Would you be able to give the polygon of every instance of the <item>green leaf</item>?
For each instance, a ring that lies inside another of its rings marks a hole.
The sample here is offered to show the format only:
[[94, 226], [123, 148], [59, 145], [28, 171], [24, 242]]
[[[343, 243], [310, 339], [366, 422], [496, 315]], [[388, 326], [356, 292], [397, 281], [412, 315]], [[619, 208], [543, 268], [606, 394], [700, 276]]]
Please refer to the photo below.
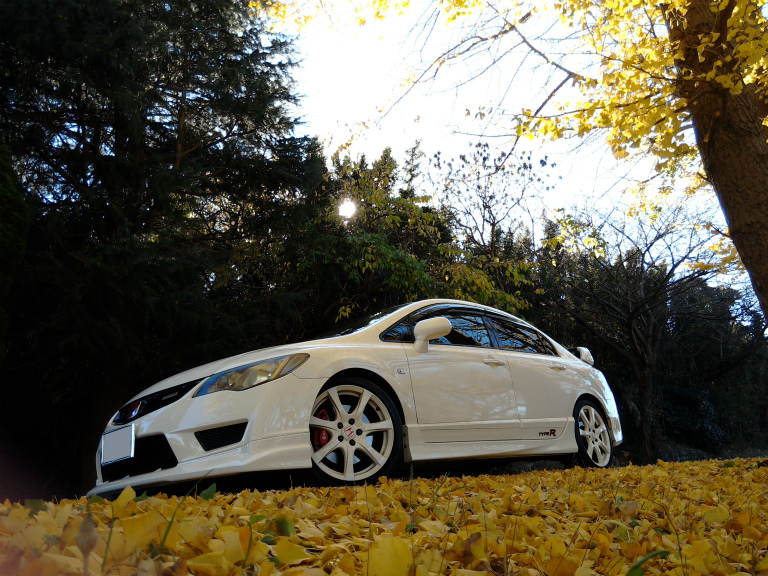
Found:
[[34, 517], [38, 513], [42, 511], [47, 511], [48, 509], [46, 502], [42, 500], [36, 499], [26, 499], [24, 506], [30, 510], [29, 517]]
[[161, 549], [156, 545], [154, 541], [153, 541], [149, 543], [150, 551], [150, 555], [152, 558], [156, 558], [160, 556], [162, 553]]
[[248, 544], [247, 548], [245, 552], [245, 558], [243, 564], [244, 571], [247, 567], [247, 561], [250, 556], [250, 552], [252, 547], [253, 541], [253, 530], [250, 523], [248, 525], [250, 530]]
[[263, 515], [251, 515], [248, 522], [249, 525], [252, 525], [256, 523], [267, 519], [267, 517]]
[[269, 535], [265, 535], [262, 539], [262, 541], [266, 544], [271, 546], [276, 544], [276, 541], [274, 537]]
[[284, 536], [289, 536], [295, 531], [294, 524], [289, 519], [285, 518], [279, 518], [275, 520], [275, 526], [278, 534]]
[[145, 500], [148, 499], [148, 495], [146, 491], [145, 490], [142, 494], [134, 499], [135, 502], [140, 502]]
[[89, 504], [101, 504], [105, 503], [105, 499], [102, 497], [98, 495], [94, 495], [88, 500]]
[[278, 558], [274, 557], [270, 557], [266, 559], [276, 565], [278, 568], [282, 563]]
[[670, 552], [666, 550], [657, 550], [647, 555], [639, 560], [631, 566], [629, 570], [624, 576], [643, 576], [644, 572], [642, 567], [645, 562], [652, 558], [657, 556], [661, 558], [664, 558], [670, 554]]
[[204, 490], [200, 493], [200, 497], [205, 500], [210, 500], [215, 496], [216, 490], [216, 484], [214, 483], [206, 489]]

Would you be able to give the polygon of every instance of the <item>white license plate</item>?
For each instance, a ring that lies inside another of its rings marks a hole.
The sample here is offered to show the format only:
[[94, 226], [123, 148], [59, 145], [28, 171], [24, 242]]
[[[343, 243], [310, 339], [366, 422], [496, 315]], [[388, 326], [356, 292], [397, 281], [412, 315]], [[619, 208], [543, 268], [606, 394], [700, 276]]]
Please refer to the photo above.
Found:
[[134, 457], [134, 425], [132, 424], [104, 433], [102, 437], [101, 464], [104, 465]]

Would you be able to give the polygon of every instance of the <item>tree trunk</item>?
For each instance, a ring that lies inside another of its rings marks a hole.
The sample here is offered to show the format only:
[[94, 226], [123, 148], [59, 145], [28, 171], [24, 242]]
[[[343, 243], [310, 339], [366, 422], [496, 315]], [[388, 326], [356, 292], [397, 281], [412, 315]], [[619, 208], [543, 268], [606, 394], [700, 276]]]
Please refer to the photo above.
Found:
[[714, 81], [688, 80], [684, 78], [686, 71], [694, 71], [694, 78], [703, 71], [711, 70], [715, 61], [724, 59], [733, 48], [724, 43], [719, 54], [706, 50], [703, 62], [698, 53], [699, 35], [722, 29], [729, 10], [714, 14], [710, 9], [711, 2], [707, 0], [691, 0], [685, 17], [686, 27], [680, 21], [670, 23], [671, 36], [682, 44], [684, 59], [680, 64], [679, 94], [687, 100], [692, 117], [697, 145], [709, 180], [719, 200], [734, 244], [750, 276], [753, 287], [759, 299], [764, 315], [768, 318], [768, 145], [763, 130], [758, 98], [752, 90], [745, 90], [742, 94], [734, 95]]
[[731, 238], [749, 274], [754, 289], [758, 296], [764, 315], [768, 317], [768, 145], [761, 131], [761, 122], [746, 95], [708, 97], [709, 102], [699, 102], [694, 111], [694, 123], [698, 145], [705, 168], [722, 207], [729, 229]]
[[657, 438], [656, 419], [653, 406], [653, 386], [655, 367], [655, 362], [654, 365], [644, 365], [641, 370], [641, 377], [638, 382], [638, 394], [639, 398], [638, 407], [640, 411], [642, 419], [642, 424], [640, 430], [640, 442], [638, 455], [640, 459], [640, 464], [648, 464], [655, 463], [657, 454]]

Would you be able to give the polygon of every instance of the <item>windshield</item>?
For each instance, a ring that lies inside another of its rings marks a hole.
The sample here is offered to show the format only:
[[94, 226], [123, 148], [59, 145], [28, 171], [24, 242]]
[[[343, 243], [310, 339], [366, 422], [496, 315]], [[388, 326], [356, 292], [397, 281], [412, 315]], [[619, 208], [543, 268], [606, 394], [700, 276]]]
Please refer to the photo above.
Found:
[[351, 334], [369, 327], [395, 314], [401, 309], [408, 304], [404, 304], [388, 308], [378, 312], [345, 322], [340, 323], [339, 325], [317, 336], [316, 339], [320, 339]]

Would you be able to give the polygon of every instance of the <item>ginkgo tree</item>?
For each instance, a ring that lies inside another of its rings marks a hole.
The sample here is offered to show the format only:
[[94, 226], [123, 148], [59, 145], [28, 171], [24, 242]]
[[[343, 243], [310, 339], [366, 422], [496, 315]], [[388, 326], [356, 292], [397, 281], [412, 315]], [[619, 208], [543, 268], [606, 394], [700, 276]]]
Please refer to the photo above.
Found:
[[[543, 1], [513, 0], [442, 0], [411, 5], [409, 1], [374, 0], [360, 7], [379, 17], [409, 9], [423, 10], [432, 31], [440, 20], [454, 28], [451, 44], [439, 48], [412, 82], [429, 80], [452, 62], [475, 68], [478, 76], [486, 70], [534, 65], [533, 83], [542, 83], [538, 98], [519, 108], [503, 110], [503, 130], [511, 144], [524, 135], [557, 139], [603, 133], [616, 158], [652, 157], [661, 188], [672, 186], [694, 189], [710, 186], [719, 198], [732, 240], [749, 274], [764, 311], [768, 310], [768, 86], [768, 10], [765, 0], [550, 0]], [[307, 5], [279, 5], [282, 16], [293, 12], [306, 19]], [[426, 33], [427, 42], [442, 42], [443, 35]], [[504, 108], [504, 102], [479, 103]]]

